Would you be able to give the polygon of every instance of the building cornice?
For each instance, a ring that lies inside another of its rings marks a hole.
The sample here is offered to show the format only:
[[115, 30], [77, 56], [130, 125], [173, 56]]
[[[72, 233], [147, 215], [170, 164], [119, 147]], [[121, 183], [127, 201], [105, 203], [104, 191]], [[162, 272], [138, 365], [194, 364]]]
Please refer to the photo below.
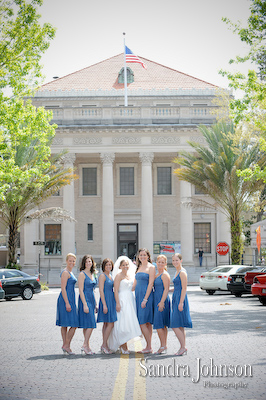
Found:
[[[41, 90], [36, 92], [34, 96], [35, 99], [42, 98], [61, 98], [70, 97], [74, 98], [79, 97], [90, 97], [88, 98], [97, 97], [124, 97], [124, 89], [118, 90], [115, 89], [111, 90], [104, 90], [100, 89], [96, 90], [90, 90], [86, 89], [84, 90]], [[216, 88], [202, 89], [165, 89], [154, 89], [150, 90], [140, 89], [132, 90], [128, 89], [127, 94], [133, 97], [143, 97], [147, 96], [149, 97], [154, 96], [158, 97], [165, 96], [180, 96], [184, 97], [193, 96], [214, 96], [218, 90]]]
[[62, 126], [58, 127], [56, 131], [57, 135], [67, 135], [65, 136], [74, 135], [87, 134], [102, 135], [107, 135], [109, 136], [113, 134], [137, 134], [141, 136], [148, 134], [169, 134], [169, 132], [174, 133], [182, 133], [193, 132], [197, 131], [198, 125], [194, 124], [195, 125], [165, 125], [161, 126], [151, 125], [150, 126], [144, 125], [143, 126], [139, 125], [130, 127], [128, 125], [124, 126], [98, 126], [89, 126], [85, 127], [84, 125], [79, 127], [75, 125], [76, 126]]

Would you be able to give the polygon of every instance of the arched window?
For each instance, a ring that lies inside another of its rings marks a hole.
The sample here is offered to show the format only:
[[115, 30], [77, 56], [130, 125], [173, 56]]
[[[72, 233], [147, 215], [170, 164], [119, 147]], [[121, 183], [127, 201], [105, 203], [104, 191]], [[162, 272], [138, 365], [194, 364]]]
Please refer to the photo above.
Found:
[[[132, 70], [130, 70], [132, 69], [128, 67], [126, 68], [127, 70], [127, 83], [133, 83], [134, 81], [134, 74]], [[118, 78], [118, 83], [124, 83], [124, 68], [122, 68], [119, 73]]]

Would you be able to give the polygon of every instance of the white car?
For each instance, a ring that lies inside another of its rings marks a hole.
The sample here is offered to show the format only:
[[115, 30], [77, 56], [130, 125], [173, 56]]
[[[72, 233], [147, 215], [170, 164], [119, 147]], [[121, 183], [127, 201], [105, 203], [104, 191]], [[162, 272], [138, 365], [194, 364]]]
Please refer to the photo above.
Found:
[[210, 270], [202, 273], [200, 278], [199, 285], [201, 289], [206, 291], [209, 295], [213, 295], [217, 290], [221, 290], [228, 291], [227, 285], [228, 281], [228, 277], [232, 274], [236, 273], [240, 268], [243, 268], [243, 265], [221, 265]]

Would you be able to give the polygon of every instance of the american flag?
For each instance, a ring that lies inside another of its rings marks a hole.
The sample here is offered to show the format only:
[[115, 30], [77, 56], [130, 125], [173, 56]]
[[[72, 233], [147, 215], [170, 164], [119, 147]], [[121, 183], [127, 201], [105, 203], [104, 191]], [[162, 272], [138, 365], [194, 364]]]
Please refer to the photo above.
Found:
[[147, 69], [147, 66], [135, 55], [133, 53], [127, 46], [125, 46], [125, 50], [126, 60], [127, 63], [139, 63], [141, 64], [143, 68]]

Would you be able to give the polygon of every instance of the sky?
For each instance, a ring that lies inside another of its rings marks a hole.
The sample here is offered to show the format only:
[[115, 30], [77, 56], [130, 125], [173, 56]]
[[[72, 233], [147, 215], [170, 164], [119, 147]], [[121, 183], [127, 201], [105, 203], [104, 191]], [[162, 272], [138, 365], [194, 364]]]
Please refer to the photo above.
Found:
[[56, 35], [42, 59], [43, 73], [46, 77], [44, 82], [51, 82], [55, 76], [61, 77], [92, 65], [116, 55], [123, 53], [124, 33], [127, 46], [137, 55], [216, 85], [224, 88], [228, 88], [228, 81], [218, 73], [220, 69], [245, 72], [250, 65], [229, 66], [229, 60], [237, 56], [246, 54], [248, 49], [240, 40], [238, 35], [233, 32], [226, 23], [222, 21], [222, 17], [228, 17], [233, 23], [240, 21], [244, 27], [250, 14], [251, 0], [133, 0], [43, 0], [43, 6], [38, 10], [42, 16], [41, 22], [50, 22], [56, 29]]

